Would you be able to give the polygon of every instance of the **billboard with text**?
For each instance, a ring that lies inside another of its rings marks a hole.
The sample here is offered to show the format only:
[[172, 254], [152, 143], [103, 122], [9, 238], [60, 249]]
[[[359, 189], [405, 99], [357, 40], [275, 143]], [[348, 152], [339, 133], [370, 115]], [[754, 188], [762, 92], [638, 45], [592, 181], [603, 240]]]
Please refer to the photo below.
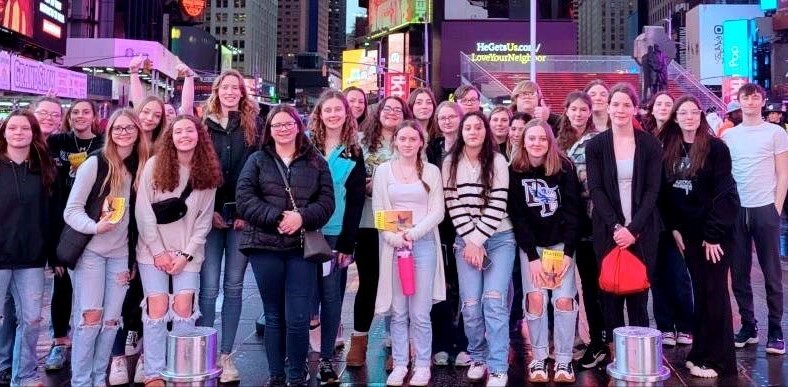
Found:
[[67, 34], [66, 27], [66, 11], [68, 7], [68, 1], [62, 0], [16, 0], [14, 1], [0, 1], [0, 26], [5, 30], [18, 34], [19, 38], [23, 40], [60, 55], [65, 55]]
[[342, 60], [342, 89], [352, 86], [360, 88], [368, 93], [374, 90], [378, 90], [377, 79], [377, 50], [356, 49], [343, 51]]
[[432, 0], [370, 0], [368, 11], [369, 31], [373, 33], [392, 28], [408, 23], [423, 23], [430, 20], [431, 4]]

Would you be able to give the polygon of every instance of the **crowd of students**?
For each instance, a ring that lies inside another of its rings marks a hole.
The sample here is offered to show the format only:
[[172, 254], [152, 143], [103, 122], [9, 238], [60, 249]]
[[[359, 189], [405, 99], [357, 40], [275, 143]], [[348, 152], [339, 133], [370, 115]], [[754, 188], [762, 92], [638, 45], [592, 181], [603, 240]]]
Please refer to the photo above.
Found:
[[[785, 354], [781, 321], [783, 310], [779, 241], [780, 217], [788, 188], [788, 133], [761, 118], [766, 92], [752, 83], [737, 92], [743, 120], [717, 137], [697, 99], [658, 92], [638, 115], [638, 97], [631, 85], [592, 82], [583, 90], [570, 93], [558, 113], [545, 106], [538, 83], [523, 81], [514, 88], [511, 106], [495, 107], [487, 117], [480, 108], [481, 92], [469, 84], [456, 89], [453, 101], [439, 102], [428, 88], [414, 90], [407, 101], [392, 95], [369, 107], [363, 90], [325, 91], [305, 124], [293, 106], [276, 105], [263, 120], [245, 88], [240, 73], [230, 70], [216, 78], [202, 118], [194, 118], [191, 98], [182, 101], [181, 115], [158, 98], [135, 92], [134, 109], [119, 109], [109, 118], [103, 135], [91, 100], [74, 100], [62, 118], [61, 102], [49, 96], [9, 115], [0, 126], [0, 297], [5, 302], [0, 339], [0, 370], [13, 385], [43, 385], [35, 369], [46, 266], [55, 272], [52, 294], [52, 346], [44, 367], [53, 371], [71, 365], [71, 385], [128, 384], [126, 355], [143, 351], [133, 379], [148, 386], [164, 386], [166, 331], [213, 325], [219, 288], [224, 291], [220, 350], [221, 382], [241, 379], [231, 357], [241, 312], [244, 272], [250, 262], [264, 306], [265, 344], [271, 386], [304, 385], [309, 377], [305, 365], [309, 350], [321, 353], [318, 376], [322, 385], [340, 381], [332, 361], [336, 346], [345, 344], [341, 315], [349, 264], [357, 264], [358, 284], [346, 361], [349, 367], [365, 366], [373, 316], [384, 315], [391, 343], [387, 385], [428, 385], [432, 366], [465, 365], [468, 380], [504, 387], [508, 380], [510, 338], [520, 335], [520, 319], [534, 354], [526, 369], [531, 382], [574, 383], [576, 368], [588, 369], [613, 359], [613, 329], [626, 325], [649, 326], [648, 290], [622, 295], [600, 289], [601, 262], [612, 250], [627, 249], [645, 265], [653, 299], [653, 314], [664, 346], [693, 345], [685, 363], [692, 375], [706, 378], [736, 374], [735, 348], [759, 342], [750, 278], [753, 242], [764, 275], [769, 315], [766, 352]], [[305, 237], [320, 229], [333, 252], [331, 262], [320, 264], [304, 258]], [[396, 232], [375, 229], [374, 213], [383, 210], [409, 210], [413, 224]], [[397, 257], [405, 249], [413, 258], [413, 289], [403, 289]], [[586, 320], [590, 340], [581, 359], [572, 360], [580, 317]], [[729, 271], [743, 324], [734, 336], [728, 284]], [[557, 272], [549, 273], [542, 262], [548, 254], [557, 257]]]

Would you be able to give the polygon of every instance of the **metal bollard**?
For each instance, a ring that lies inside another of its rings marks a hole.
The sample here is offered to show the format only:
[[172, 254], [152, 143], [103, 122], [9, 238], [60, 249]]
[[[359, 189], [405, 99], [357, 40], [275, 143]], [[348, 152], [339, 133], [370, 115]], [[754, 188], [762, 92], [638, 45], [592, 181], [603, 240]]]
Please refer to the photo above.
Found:
[[614, 329], [615, 361], [607, 366], [607, 373], [613, 378], [629, 382], [646, 383], [652, 383], [667, 380], [670, 376], [670, 371], [662, 362], [662, 337], [660, 331], [652, 328], [644, 327], [629, 326]]
[[217, 365], [217, 332], [214, 328], [206, 327], [195, 327], [187, 331], [173, 331], [168, 334], [167, 342], [166, 369], [160, 373], [169, 386], [178, 387], [204, 386], [208, 387], [217, 386], [219, 377], [222, 371]]

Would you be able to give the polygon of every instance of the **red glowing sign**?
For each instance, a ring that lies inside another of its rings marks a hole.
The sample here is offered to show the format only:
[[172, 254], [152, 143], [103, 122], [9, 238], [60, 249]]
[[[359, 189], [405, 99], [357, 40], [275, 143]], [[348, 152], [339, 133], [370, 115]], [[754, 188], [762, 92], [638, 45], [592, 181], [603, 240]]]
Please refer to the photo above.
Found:
[[188, 16], [193, 17], [197, 17], [201, 15], [205, 9], [205, 0], [181, 0], [181, 5], [184, 11]]

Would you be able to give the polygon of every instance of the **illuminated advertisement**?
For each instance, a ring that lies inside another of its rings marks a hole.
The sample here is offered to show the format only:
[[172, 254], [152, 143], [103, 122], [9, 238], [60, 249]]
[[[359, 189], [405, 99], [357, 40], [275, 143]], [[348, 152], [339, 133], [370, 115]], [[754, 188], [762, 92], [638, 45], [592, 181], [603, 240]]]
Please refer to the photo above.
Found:
[[343, 51], [342, 60], [342, 89], [352, 86], [358, 87], [368, 93], [378, 89], [377, 80], [377, 50], [371, 50], [358, 49]]
[[410, 75], [403, 73], [399, 73], [389, 72], [385, 74], [384, 81], [385, 79], [384, 94], [385, 97], [394, 96], [402, 98], [404, 100], [408, 100], [410, 91], [409, 84], [410, 86]]
[[745, 84], [749, 82], [748, 78], [742, 77], [723, 77], [722, 90], [723, 102], [726, 106], [729, 102], [737, 100], [738, 90]]
[[17, 33], [21, 39], [61, 56], [66, 54], [66, 19], [65, 14], [68, 4], [66, 0], [0, 0], [0, 24], [3, 29]]
[[[470, 20], [493, 19], [524, 20], [529, 19], [529, 1], [521, 0], [453, 0], [450, 6], [445, 7], [444, 16], [446, 20]], [[575, 11], [572, 1], [537, 0], [537, 20], [560, 19], [572, 19]]]
[[750, 78], [751, 74], [752, 54], [752, 41], [750, 24], [750, 20], [728, 20], [723, 23], [723, 74], [726, 76], [733, 76]]
[[190, 17], [200, 17], [205, 9], [206, 5], [206, 0], [181, 0], [180, 3], [184, 13]]
[[388, 47], [387, 66], [389, 71], [398, 72], [405, 72], [406, 58], [406, 34], [402, 33], [398, 33], [396, 34], [392, 34], [388, 36]]
[[[460, 53], [466, 54], [471, 60], [483, 66], [509, 63], [526, 64], [530, 62], [530, 48], [529, 26], [527, 21], [445, 21], [442, 25], [442, 34], [440, 58], [441, 87], [452, 88], [459, 86], [459, 80], [457, 76], [460, 72]], [[537, 43], [535, 47], [537, 61], [548, 61], [550, 55], [577, 55], [577, 24], [570, 21], [545, 21], [537, 23]]]
[[[8, 72], [10, 77], [7, 89], [13, 91], [42, 95], [52, 91], [56, 96], [66, 98], [87, 98], [87, 75], [14, 55], [9, 55], [10, 59], [9, 64], [10, 71]], [[0, 63], [4, 62], [6, 53], [0, 53]], [[0, 83], [5, 83], [4, 78]]]
[[430, 18], [431, 6], [431, 0], [370, 0], [368, 10], [369, 32], [378, 32], [387, 28], [391, 29], [398, 26], [409, 23], [421, 23], [428, 22]]
[[2, 27], [24, 35], [33, 38], [35, 10], [35, 1], [31, 0], [21, 0], [11, 1], [7, 0], [5, 1], [0, 1], [1, 6], [0, 11], [0, 20], [2, 20]]

